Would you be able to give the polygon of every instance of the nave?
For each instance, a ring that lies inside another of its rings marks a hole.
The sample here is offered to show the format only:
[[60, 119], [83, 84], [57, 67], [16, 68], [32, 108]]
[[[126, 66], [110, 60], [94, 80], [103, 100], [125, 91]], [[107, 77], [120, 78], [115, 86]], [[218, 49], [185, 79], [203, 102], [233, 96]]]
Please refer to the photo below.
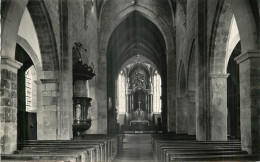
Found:
[[212, 160], [256, 160], [260, 160], [260, 13], [260, 0], [1, 0], [1, 74], [0, 97], [1, 104], [0, 113], [0, 147], [1, 159], [9, 161], [104, 161], [132, 161], [153, 160], [157, 161]]

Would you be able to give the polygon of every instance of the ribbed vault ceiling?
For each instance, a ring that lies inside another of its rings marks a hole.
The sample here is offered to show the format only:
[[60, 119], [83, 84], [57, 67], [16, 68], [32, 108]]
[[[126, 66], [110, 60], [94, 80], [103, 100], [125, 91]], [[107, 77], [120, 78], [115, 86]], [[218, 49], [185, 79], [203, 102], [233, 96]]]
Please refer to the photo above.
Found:
[[[164, 39], [161, 33], [157, 27], [150, 21], [144, 17], [139, 13], [135, 11], [130, 14], [124, 21], [119, 24], [113, 32], [110, 38], [108, 46], [108, 55], [112, 56], [113, 59], [116, 60], [117, 68], [121, 67], [130, 59], [139, 54], [141, 59], [146, 58], [152, 62], [157, 68], [162, 69], [166, 65], [166, 61], [165, 48], [166, 48]], [[119, 71], [120, 69], [115, 70]]]

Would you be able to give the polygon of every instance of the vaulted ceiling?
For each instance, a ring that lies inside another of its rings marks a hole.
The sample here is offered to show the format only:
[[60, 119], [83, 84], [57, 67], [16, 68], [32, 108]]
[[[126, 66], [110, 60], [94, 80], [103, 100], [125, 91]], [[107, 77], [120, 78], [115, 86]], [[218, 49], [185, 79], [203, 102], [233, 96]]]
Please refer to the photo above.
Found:
[[[165, 51], [166, 47], [164, 39], [161, 33], [157, 27], [150, 21], [143, 16], [139, 12], [135, 11], [130, 14], [124, 21], [119, 24], [113, 32], [110, 38], [108, 46], [108, 55], [112, 56], [113, 60], [117, 60], [117, 67], [122, 67], [122, 65], [135, 56], [139, 54], [142, 58], [146, 58], [152, 62], [157, 68], [161, 69], [165, 66], [166, 56]], [[117, 71], [121, 69], [117, 69]]]

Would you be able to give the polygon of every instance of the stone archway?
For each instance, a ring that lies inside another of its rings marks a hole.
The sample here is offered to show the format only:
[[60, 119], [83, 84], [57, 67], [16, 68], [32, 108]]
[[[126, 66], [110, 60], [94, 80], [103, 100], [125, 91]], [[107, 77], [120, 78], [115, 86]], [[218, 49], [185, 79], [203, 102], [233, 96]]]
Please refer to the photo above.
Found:
[[35, 66], [37, 73], [37, 78], [40, 79], [42, 78], [42, 61], [41, 63], [37, 55], [34, 50], [31, 46], [27, 41], [27, 40], [20, 36], [17, 37], [17, 42], [29, 55], [33, 62], [33, 63]]
[[[226, 52], [230, 28], [231, 26], [231, 22], [233, 15], [230, 5], [227, 1], [219, 1], [218, 4], [220, 9], [216, 14], [215, 24], [213, 22], [212, 37], [212, 41], [210, 45], [210, 71], [209, 69], [210, 77], [210, 107], [209, 112], [210, 116], [209, 121], [210, 119], [209, 126], [209, 140], [227, 140], [227, 80], [228, 74], [226, 74], [225, 65], [225, 59], [227, 51]], [[216, 95], [220, 93], [222, 95]]]
[[[166, 45], [166, 57], [168, 57], [171, 53], [170, 57], [174, 57], [175, 59], [175, 54], [172, 55], [173, 52], [174, 46], [172, 38], [172, 34], [171, 31], [166, 23], [157, 15], [152, 11], [144, 7], [138, 5], [136, 6], [128, 6], [117, 13], [108, 21], [102, 22], [102, 14], [101, 12], [100, 21], [100, 27], [101, 26], [99, 34], [99, 65], [98, 70], [99, 76], [98, 81], [99, 79], [99, 92], [103, 95], [100, 95], [99, 101], [100, 101], [98, 106], [100, 109], [101, 107], [100, 112], [101, 113], [106, 116], [106, 111], [102, 110], [101, 109], [104, 109], [104, 107], [107, 107], [107, 96], [102, 93], [106, 92], [107, 88], [107, 80], [103, 78], [107, 78], [106, 70], [107, 66], [107, 62], [106, 58], [107, 52], [107, 46], [111, 35], [114, 30], [117, 26], [119, 24], [128, 17], [128, 15], [135, 11], [139, 12], [143, 16], [155, 24], [161, 32], [164, 38]], [[106, 118], [104, 118], [99, 120], [99, 122], [98, 126], [101, 128], [102, 132], [106, 132], [107, 126], [107, 122]], [[167, 110], [165, 110], [165, 113], [167, 117]], [[167, 125], [167, 119], [164, 121], [166, 121], [165, 125]], [[175, 67], [175, 63], [171, 66]], [[102, 10], [105, 10], [103, 5]]]
[[[50, 20], [43, 0], [11, 0], [9, 1], [4, 1], [3, 4], [4, 5], [2, 13], [3, 21], [2, 31], [4, 31], [1, 36], [2, 36], [2, 53], [1, 70], [7, 75], [2, 75], [2, 79], [6, 80], [6, 85], [0, 88], [2, 90], [6, 90], [6, 94], [8, 92], [17, 95], [17, 89], [12, 89], [8, 88], [8, 84], [13, 84], [17, 83], [17, 70], [23, 65], [15, 60], [15, 49], [18, 37], [18, 42], [22, 44], [23, 47], [28, 46], [25, 41], [20, 38], [18, 36], [19, 27], [24, 12], [27, 6], [32, 18], [37, 34], [38, 39], [40, 43], [40, 48], [42, 56], [42, 63], [33, 59], [36, 62], [40, 65], [42, 64], [42, 67], [37, 67], [38, 71], [44, 70], [42, 74], [40, 79], [46, 79], [42, 81], [42, 87], [46, 87], [46, 84], [51, 85], [53, 91], [56, 91], [58, 74], [57, 76], [55, 72], [59, 69], [59, 64], [56, 44]], [[3, 124], [3, 132], [1, 132], [1, 138], [6, 139], [2, 146], [3, 153], [12, 153], [16, 148], [17, 130], [15, 129], [17, 124], [16, 121], [17, 118], [16, 111], [12, 111], [9, 117], [12, 117], [13, 121], [10, 121], [7, 117], [6, 120]], [[13, 100], [12, 105], [11, 102], [7, 102], [3, 107], [5, 113], [10, 112], [11, 109], [16, 109], [17, 101]], [[41, 119], [39, 117], [38, 123], [43, 123]], [[11, 100], [3, 96], [1, 99]], [[10, 144], [6, 141], [15, 141]], [[37, 132], [41, 134], [45, 134], [42, 132]], [[12, 78], [8, 77], [11, 75], [13, 76]], [[37, 127], [42, 131], [42, 128]], [[45, 82], [47, 78], [48, 82]], [[56, 104], [52, 106], [57, 106]], [[56, 134], [54, 137], [56, 138]], [[56, 124], [55, 129], [56, 131]]]
[[43, 0], [29, 0], [27, 7], [31, 16], [34, 25], [36, 30], [37, 36], [39, 41], [40, 49], [42, 60], [42, 67], [43, 71], [55, 71], [59, 69], [59, 65], [57, 47], [55, 39], [51, 21], [46, 8], [45, 4]]
[[179, 66], [179, 71], [178, 76], [180, 77], [178, 77], [179, 97], [184, 97], [186, 93], [187, 89], [187, 85], [186, 76], [185, 68], [183, 63], [182, 60]]
[[59, 64], [56, 43], [54, 37], [54, 33], [51, 24], [49, 16], [45, 6], [44, 1], [40, 0], [23, 0], [19, 1], [15, 0], [12, 0], [3, 2], [5, 3], [2, 16], [4, 18], [1, 20], [11, 20], [9, 21], [3, 21], [3, 26], [2, 30], [4, 31], [2, 34], [2, 56], [7, 56], [11, 59], [14, 59], [15, 55], [15, 47], [16, 45], [18, 32], [21, 20], [26, 7], [27, 7], [29, 11], [33, 21], [37, 34], [38, 39], [40, 44], [40, 48], [42, 56], [42, 70], [47, 71], [58, 70]]
[[[218, 9], [216, 12], [212, 30], [212, 34], [210, 48], [210, 63], [209, 65], [211, 74], [210, 77], [210, 113], [209, 117], [210, 121], [209, 132], [210, 132], [209, 137], [212, 140], [227, 140], [227, 120], [226, 122], [227, 110], [226, 106], [227, 104], [227, 84], [226, 63], [225, 58], [227, 53], [226, 49], [230, 26], [233, 12], [236, 19], [239, 33], [241, 40], [242, 54], [235, 59], [240, 65], [240, 90], [241, 98], [240, 103], [241, 113], [240, 117], [241, 123], [241, 135], [242, 149], [247, 151], [250, 153], [254, 153], [259, 152], [259, 117], [255, 118], [250, 112], [256, 110], [251, 101], [258, 100], [255, 98], [259, 98], [259, 94], [253, 97], [250, 95], [255, 90], [260, 90], [254, 86], [253, 91], [251, 88], [252, 79], [260, 75], [255, 73], [253, 69], [260, 69], [259, 65], [260, 61], [259, 44], [260, 32], [257, 28], [257, 23], [258, 19], [255, 10], [260, 10], [251, 5], [258, 5], [249, 1], [239, 0], [218, 1]], [[254, 103], [255, 105], [260, 103]], [[258, 123], [256, 125], [252, 123]]]

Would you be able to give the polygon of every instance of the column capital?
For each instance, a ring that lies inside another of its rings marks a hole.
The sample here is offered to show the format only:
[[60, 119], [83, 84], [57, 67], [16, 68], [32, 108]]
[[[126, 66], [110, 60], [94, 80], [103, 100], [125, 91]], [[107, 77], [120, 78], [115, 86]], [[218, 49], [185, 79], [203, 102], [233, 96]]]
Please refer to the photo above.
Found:
[[238, 64], [239, 64], [247, 60], [247, 59], [256, 58], [260, 58], [260, 50], [251, 50], [247, 52], [236, 57], [235, 60]]
[[209, 75], [210, 79], [217, 78], [226, 78], [230, 75], [226, 73], [212, 73]]
[[23, 64], [7, 56], [2, 56], [1, 59], [1, 69], [7, 69], [15, 73], [17, 73], [17, 71]]

